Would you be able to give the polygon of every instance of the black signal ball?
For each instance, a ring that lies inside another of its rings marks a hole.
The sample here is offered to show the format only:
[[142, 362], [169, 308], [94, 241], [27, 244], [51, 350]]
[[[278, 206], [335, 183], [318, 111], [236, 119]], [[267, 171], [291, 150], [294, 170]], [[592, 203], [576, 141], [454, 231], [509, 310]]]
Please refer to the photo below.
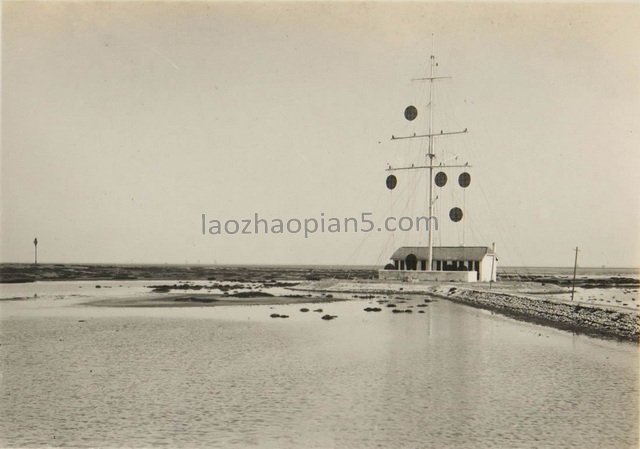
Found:
[[417, 109], [413, 106], [411, 105], [405, 108], [404, 115], [407, 121], [412, 121], [417, 117], [418, 113]]
[[464, 172], [459, 175], [458, 181], [460, 186], [464, 188], [468, 187], [470, 185], [471, 179], [470, 174], [466, 172]]
[[389, 190], [393, 190], [396, 187], [397, 183], [397, 178], [393, 175], [389, 175], [386, 179], [386, 185]]
[[435, 177], [435, 183], [438, 187], [442, 187], [446, 184], [447, 180], [447, 175], [443, 172], [438, 172]]
[[450, 218], [453, 222], [458, 222], [462, 219], [463, 215], [463, 213], [461, 209], [457, 207], [455, 207], [450, 210], [449, 214]]

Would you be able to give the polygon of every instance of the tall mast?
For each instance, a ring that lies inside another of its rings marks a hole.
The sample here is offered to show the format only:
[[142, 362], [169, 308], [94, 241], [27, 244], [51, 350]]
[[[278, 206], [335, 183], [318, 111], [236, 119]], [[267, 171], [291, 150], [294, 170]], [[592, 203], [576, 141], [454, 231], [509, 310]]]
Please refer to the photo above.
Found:
[[[427, 134], [415, 134], [408, 136], [398, 136], [392, 135], [391, 140], [395, 140], [419, 138], [428, 138], [428, 150], [426, 155], [427, 165], [423, 166], [399, 167], [390, 167], [386, 170], [388, 171], [422, 169], [428, 169], [429, 176], [428, 187], [428, 219], [427, 223], [428, 231], [428, 262], [427, 271], [433, 271], [433, 228], [429, 222], [433, 215], [433, 186], [434, 182], [433, 169], [438, 168], [471, 167], [467, 164], [461, 165], [450, 165], [442, 164], [434, 165], [435, 153], [435, 137], [467, 133], [467, 128], [460, 131], [455, 131], [434, 133], [433, 128], [433, 93], [434, 89], [433, 82], [440, 79], [447, 79], [451, 77], [447, 76], [435, 76], [436, 59], [433, 53], [430, 57], [430, 65], [429, 76], [421, 78], [415, 78], [411, 81], [429, 81], [428, 125], [428, 130]], [[408, 118], [405, 110], [405, 117], [410, 120], [414, 118]]]
[[[428, 149], [427, 160], [429, 168], [428, 197], [428, 217], [433, 217], [433, 165], [434, 151], [433, 144], [434, 144], [432, 132], [433, 124], [433, 92], [434, 70], [435, 57], [432, 53], [430, 57], [429, 94], [429, 102], [428, 109], [429, 113], [428, 140]], [[430, 272], [432, 269], [433, 249], [433, 233], [432, 226], [428, 226], [428, 260], [427, 268]]]

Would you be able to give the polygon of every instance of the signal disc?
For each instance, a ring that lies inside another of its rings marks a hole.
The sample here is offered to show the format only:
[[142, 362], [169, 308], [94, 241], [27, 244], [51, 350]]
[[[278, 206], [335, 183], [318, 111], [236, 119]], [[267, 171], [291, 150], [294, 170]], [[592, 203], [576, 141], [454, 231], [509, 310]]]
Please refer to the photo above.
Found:
[[464, 188], [468, 187], [469, 186], [471, 181], [471, 177], [469, 173], [465, 172], [464, 172], [459, 175], [458, 180], [460, 186]]
[[393, 190], [396, 187], [397, 183], [397, 178], [393, 175], [389, 175], [386, 179], [386, 185], [389, 190]]
[[462, 219], [463, 215], [463, 213], [461, 209], [457, 207], [455, 207], [450, 210], [449, 215], [450, 219], [454, 222], [458, 222]]
[[417, 109], [413, 106], [411, 105], [407, 107], [406, 108], [404, 112], [405, 119], [409, 121], [412, 121], [417, 117], [418, 113]]

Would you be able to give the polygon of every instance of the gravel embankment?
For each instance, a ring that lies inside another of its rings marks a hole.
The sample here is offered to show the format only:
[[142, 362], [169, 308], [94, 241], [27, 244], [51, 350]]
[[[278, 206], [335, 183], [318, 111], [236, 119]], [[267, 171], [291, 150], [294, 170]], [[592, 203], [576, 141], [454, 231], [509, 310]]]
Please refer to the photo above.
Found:
[[635, 342], [639, 342], [640, 330], [640, 321], [637, 313], [582, 305], [567, 304], [543, 299], [535, 299], [509, 294], [451, 287], [445, 295], [439, 295], [452, 301], [497, 312], [508, 316], [564, 329], [593, 335], [611, 337]]

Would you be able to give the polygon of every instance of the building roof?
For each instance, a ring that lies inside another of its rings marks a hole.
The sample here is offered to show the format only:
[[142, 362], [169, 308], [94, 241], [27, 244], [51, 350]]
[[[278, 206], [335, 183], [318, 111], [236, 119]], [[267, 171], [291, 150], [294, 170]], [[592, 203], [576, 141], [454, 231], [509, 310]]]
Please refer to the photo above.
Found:
[[[433, 247], [433, 260], [468, 261], [479, 261], [483, 259], [486, 254], [493, 254], [492, 250], [488, 247], [482, 247], [478, 246], [470, 247], [457, 247], [449, 246], [447, 247]], [[408, 255], [413, 254], [420, 260], [428, 260], [428, 247], [406, 246], [408, 247], [402, 247], [396, 250], [391, 257], [392, 260], [405, 260]]]

